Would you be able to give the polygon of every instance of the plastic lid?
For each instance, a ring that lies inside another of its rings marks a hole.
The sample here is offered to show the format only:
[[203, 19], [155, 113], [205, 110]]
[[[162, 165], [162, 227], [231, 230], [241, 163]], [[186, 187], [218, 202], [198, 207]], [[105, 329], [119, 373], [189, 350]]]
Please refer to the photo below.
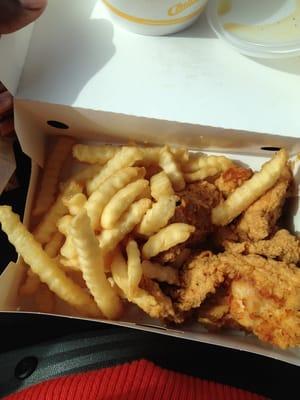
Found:
[[300, 55], [300, 0], [209, 0], [207, 8], [207, 14], [210, 25], [219, 37], [225, 40], [242, 53], [253, 57], [272, 58], [290, 57]]

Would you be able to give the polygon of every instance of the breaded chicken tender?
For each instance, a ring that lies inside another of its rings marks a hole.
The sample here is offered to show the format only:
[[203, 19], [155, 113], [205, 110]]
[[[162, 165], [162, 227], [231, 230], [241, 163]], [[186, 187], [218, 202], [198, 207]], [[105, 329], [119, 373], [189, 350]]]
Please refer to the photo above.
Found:
[[189, 243], [198, 243], [204, 240], [211, 231], [212, 233], [211, 210], [218, 205], [221, 200], [221, 196], [215, 185], [205, 181], [202, 181], [187, 185], [185, 190], [176, 193], [180, 200], [180, 205], [176, 208], [175, 213], [170, 223], [180, 222], [195, 226], [196, 230], [194, 234], [189, 238]]
[[229, 312], [230, 310], [230, 293], [228, 285], [224, 284], [224, 285], [218, 288], [215, 294], [208, 296], [206, 300], [202, 303], [197, 313], [199, 322], [204, 325], [210, 330], [217, 330], [223, 327], [235, 329], [239, 329], [242, 327], [234, 321], [231, 317]]
[[199, 307], [209, 294], [215, 293], [217, 288], [224, 282], [226, 276], [223, 268], [220, 267], [220, 262], [217, 256], [213, 255], [210, 251], [206, 251], [197, 256], [192, 258], [190, 262], [185, 267], [182, 272], [181, 279], [181, 289], [178, 290], [176, 295], [177, 299], [177, 308], [182, 311], [189, 311], [190, 309]]
[[179, 259], [184, 262], [189, 254], [186, 250], [189, 247], [197, 246], [206, 240], [207, 236], [213, 231], [213, 226], [211, 220], [211, 211], [221, 200], [221, 195], [215, 185], [205, 181], [201, 181], [196, 183], [188, 184], [187, 183], [185, 191], [177, 192], [176, 194], [179, 198], [178, 206], [176, 207], [175, 214], [169, 223], [185, 223], [193, 226], [196, 228], [195, 232], [191, 235], [188, 241], [183, 244], [174, 247], [165, 252], [161, 253], [156, 259], [156, 261], [162, 264], [169, 263], [179, 263]]
[[[267, 259], [258, 255], [247, 255], [233, 254], [226, 252], [215, 256], [206, 252], [194, 257], [183, 271], [182, 281], [183, 287], [179, 290], [177, 298], [177, 308], [187, 311], [192, 308], [200, 307], [201, 315], [201, 305], [206, 297], [211, 294], [218, 293], [220, 287], [227, 286], [227, 294], [219, 297], [221, 299], [220, 325], [226, 325], [226, 320], [231, 327], [233, 322], [239, 325], [246, 330], [253, 333], [262, 340], [283, 348], [300, 345], [300, 269], [293, 264]], [[213, 295], [211, 299], [214, 312], [210, 312], [206, 304], [205, 313], [199, 317], [208, 319], [212, 316], [211, 321], [218, 327], [217, 309], [218, 303], [213, 301]]]
[[284, 262], [267, 259], [258, 255], [232, 255], [225, 253], [219, 256], [222, 263], [226, 269], [229, 269], [228, 274], [231, 284], [229, 288], [230, 300], [230, 317], [247, 330], [254, 333], [262, 340], [284, 348], [292, 346], [300, 345], [300, 269], [293, 264], [288, 264]]
[[251, 169], [237, 166], [233, 166], [221, 174], [219, 178], [215, 181], [215, 185], [218, 189], [224, 196], [226, 198], [247, 180], [251, 178], [253, 174], [253, 172]]
[[256, 254], [286, 262], [287, 263], [292, 263], [297, 264], [300, 260], [300, 243], [299, 239], [291, 234], [286, 229], [282, 229], [278, 231], [274, 235], [271, 239], [256, 241], [258, 242], [244, 242], [238, 243], [227, 241], [224, 242], [224, 246], [227, 251], [231, 253], [235, 253], [247, 255], [248, 254]]
[[289, 186], [292, 180], [292, 175], [289, 167], [287, 166], [284, 170], [281, 176], [275, 185], [255, 202], [236, 220], [227, 226], [215, 228], [213, 239], [216, 246], [219, 247], [225, 247], [226, 242], [239, 242], [250, 241], [254, 242], [266, 239], [276, 231], [276, 224], [281, 215], [283, 206], [288, 193]]
[[235, 227], [235, 230], [241, 240], [247, 240], [258, 241], [267, 238], [273, 231], [277, 221], [281, 215], [283, 205], [287, 195], [287, 191], [292, 179], [292, 175], [289, 167], [286, 167], [276, 184], [246, 210], [242, 215]]
[[138, 295], [139, 299], [137, 301], [133, 301], [141, 308], [150, 316], [157, 319], [163, 320], [168, 319], [172, 320], [175, 318], [175, 314], [171, 299], [163, 293], [160, 288], [159, 284], [148, 278], [144, 277], [143, 278], [140, 284], [140, 288], [143, 289], [140, 296], [138, 291]]

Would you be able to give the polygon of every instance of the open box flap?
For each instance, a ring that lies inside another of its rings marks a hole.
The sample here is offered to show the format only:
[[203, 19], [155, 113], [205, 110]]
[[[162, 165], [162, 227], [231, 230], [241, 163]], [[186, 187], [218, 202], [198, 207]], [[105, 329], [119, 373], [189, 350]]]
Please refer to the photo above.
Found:
[[18, 84], [22, 73], [30, 41], [34, 26], [34, 24], [30, 24], [29, 26], [13, 34], [4, 35], [0, 36], [0, 83], [1, 81], [14, 96], [17, 92]]
[[[252, 155], [271, 156], [272, 152], [262, 149], [270, 147], [285, 147], [293, 155], [300, 152], [300, 140], [292, 137], [285, 137], [277, 135], [257, 134], [251, 132], [237, 131], [230, 129], [220, 129], [212, 127], [189, 124], [143, 117], [132, 116], [116, 113], [92, 110], [62, 105], [17, 99], [15, 103], [15, 121], [16, 131], [23, 150], [30, 158], [40, 165], [43, 164], [45, 135], [66, 135], [70, 134], [81, 139], [100, 141], [110, 143], [127, 143], [131, 141], [156, 144], [164, 143], [182, 145], [193, 148]], [[47, 124], [53, 120], [64, 124], [66, 129], [56, 128]]]

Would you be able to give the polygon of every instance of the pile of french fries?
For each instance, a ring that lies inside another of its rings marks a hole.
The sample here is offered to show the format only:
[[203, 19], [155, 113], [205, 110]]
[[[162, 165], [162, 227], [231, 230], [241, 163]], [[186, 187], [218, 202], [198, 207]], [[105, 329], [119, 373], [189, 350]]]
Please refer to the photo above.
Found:
[[[144, 310], [145, 303], [158, 301], [140, 285], [143, 277], [172, 285], [179, 285], [178, 270], [169, 266], [164, 266], [151, 261], [157, 255], [179, 244], [186, 242], [195, 230], [193, 226], [183, 223], [171, 223], [178, 199], [177, 193], [184, 189], [187, 183], [198, 181], [225, 171], [233, 165], [232, 161], [225, 157], [190, 154], [185, 148], [121, 146], [92, 146], [77, 144], [70, 138], [63, 137], [58, 140], [45, 165], [32, 215], [40, 220], [30, 233], [8, 206], [0, 206], [0, 222], [9, 239], [28, 267], [26, 277], [20, 289], [20, 295], [34, 298], [39, 311], [54, 313], [56, 297], [75, 308], [80, 315], [96, 318], [116, 319], [121, 317], [125, 301], [134, 303]], [[288, 160], [286, 150], [281, 150], [243, 185], [212, 211], [212, 220], [215, 225], [227, 225], [276, 182]], [[76, 161], [89, 165], [63, 183], [59, 181], [61, 172], [71, 152]]]

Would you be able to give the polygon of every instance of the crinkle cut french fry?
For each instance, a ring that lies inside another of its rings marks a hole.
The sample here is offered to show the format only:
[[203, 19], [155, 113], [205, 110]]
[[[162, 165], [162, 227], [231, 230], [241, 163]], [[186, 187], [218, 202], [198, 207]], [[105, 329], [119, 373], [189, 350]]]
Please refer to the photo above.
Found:
[[102, 165], [97, 163], [98, 164], [91, 165], [73, 175], [70, 179], [80, 184], [84, 184], [89, 180], [91, 179], [102, 170], [103, 166]]
[[207, 178], [208, 177], [214, 176], [220, 172], [221, 172], [219, 168], [217, 167], [208, 167], [195, 171], [196, 172], [186, 173], [184, 174], [184, 178], [187, 183], [191, 183], [199, 181]]
[[283, 170], [287, 163], [288, 155], [285, 149], [281, 149], [274, 157], [263, 165], [260, 171], [254, 174], [250, 179], [246, 181], [232, 193], [229, 196], [225, 201], [212, 210], [212, 224], [224, 226], [230, 223], [230, 222], [244, 211], [274, 185], [279, 178]]
[[148, 260], [144, 260], [141, 265], [142, 265], [143, 274], [147, 277], [151, 279], [154, 279], [160, 282], [165, 282], [171, 285], [178, 285], [179, 281], [178, 270], [169, 266], [163, 266], [157, 263], [153, 263]]
[[153, 164], [158, 164], [159, 162], [160, 152], [161, 148], [159, 147], [139, 147], [139, 149], [142, 153], [142, 165], [146, 165], [147, 166]]
[[[93, 164], [94, 163], [104, 164], [110, 159], [119, 151], [120, 151], [121, 147], [109, 145], [92, 146], [88, 145], [76, 144], [78, 145], [73, 146], [73, 156], [80, 161]], [[143, 160], [146, 164], [150, 163], [158, 163], [161, 148], [157, 146], [148, 146], [144, 147], [137, 147], [143, 154]], [[173, 155], [178, 162], [186, 162], [188, 159], [188, 152], [186, 148], [182, 147], [171, 147], [170, 150]]]
[[186, 147], [171, 147], [170, 150], [174, 157], [176, 162], [182, 165], [187, 162], [188, 162], [189, 158], [189, 153]]
[[145, 168], [130, 167], [126, 167], [128, 168], [121, 169], [115, 173], [108, 179], [105, 180], [96, 191], [94, 191], [88, 199], [85, 205], [86, 210], [88, 215], [91, 220], [91, 223], [94, 230], [98, 229], [100, 226], [100, 219], [103, 211], [105, 207], [112, 197], [121, 189], [131, 182], [137, 179], [144, 177], [145, 173]]
[[85, 185], [87, 181], [91, 179], [102, 170], [103, 166], [99, 164], [93, 164], [89, 166], [78, 172], [74, 174], [66, 181], [61, 183], [60, 186], [60, 190], [63, 191], [67, 185], [68, 185], [72, 182], [75, 182], [83, 186]]
[[79, 144], [73, 146], [73, 157], [82, 162], [93, 164], [97, 163], [100, 164], [104, 164], [113, 157], [114, 157], [117, 152], [120, 151], [120, 147], [110, 145], [94, 146]]
[[177, 196], [165, 196], [158, 199], [157, 203], [153, 203], [152, 208], [147, 211], [138, 227], [137, 232], [141, 234], [146, 236], [150, 236], [157, 232], [162, 228], [166, 226], [169, 221], [173, 216], [175, 212], [176, 206], [176, 201], [178, 200]]
[[113, 280], [117, 285], [123, 292], [126, 298], [131, 302], [135, 304], [152, 317], [157, 318], [160, 316], [169, 316], [174, 315], [173, 309], [170, 301], [167, 307], [163, 304], [152, 295], [145, 290], [140, 288], [135, 289], [136, 290], [131, 297], [129, 294], [128, 275], [127, 266], [125, 261], [119, 249], [116, 249], [114, 257], [111, 268]]
[[58, 183], [59, 177], [62, 167], [68, 156], [71, 151], [74, 141], [72, 138], [62, 137], [57, 140], [54, 147], [46, 161], [41, 182], [40, 188], [37, 195], [34, 208], [32, 212], [32, 216], [39, 216], [43, 214], [48, 210], [51, 205], [55, 200], [55, 195], [57, 191], [58, 187]]
[[127, 245], [126, 248], [128, 268], [128, 293], [131, 298], [136, 290], [137, 290], [143, 274], [143, 271], [141, 265], [140, 252], [137, 244], [135, 240], [130, 240]]
[[47, 254], [52, 258], [55, 258], [59, 253], [60, 249], [62, 246], [64, 242], [64, 238], [63, 234], [58, 231], [56, 232], [55, 232], [50, 241], [45, 245], [44, 249]]
[[0, 222], [2, 226], [2, 230], [6, 233], [10, 242], [14, 245], [17, 252], [31, 268], [34, 273], [37, 274], [42, 282], [47, 284], [50, 289], [59, 297], [82, 312], [93, 317], [99, 316], [99, 312], [97, 307], [90, 296], [86, 292], [67, 277], [55, 260], [50, 258], [33, 236], [20, 221], [19, 216], [13, 213], [10, 206], [0, 206]]
[[213, 166], [218, 166], [220, 170], [220, 171], [224, 171], [231, 167], [233, 165], [233, 161], [230, 159], [224, 156], [208, 156], [204, 157], [200, 157], [198, 161], [198, 163], [199, 169], [208, 167]]
[[123, 291], [119, 287], [113, 279], [112, 277], [108, 277], [108, 280], [111, 286], [118, 296], [123, 300], [127, 300], [126, 296]]
[[183, 173], [189, 173], [198, 171], [200, 167], [199, 166], [199, 159], [202, 158], [206, 158], [207, 156], [203, 153], [192, 153], [191, 155], [190, 153], [189, 159], [185, 162], [181, 164]]
[[64, 236], [68, 236], [70, 233], [70, 229], [73, 218], [71, 215], [68, 214], [63, 216], [59, 219], [58, 219], [56, 224], [57, 226], [58, 231], [64, 235]]
[[63, 197], [63, 201], [64, 205], [68, 208], [69, 213], [73, 216], [77, 215], [84, 207], [87, 201], [87, 200], [86, 196], [82, 193], [76, 193], [78, 194], [74, 194], [74, 196], [70, 197]]
[[160, 166], [165, 172], [168, 176], [171, 182], [172, 182], [173, 188], [177, 191], [183, 190], [185, 186], [185, 183], [182, 171], [181, 171], [179, 166], [176, 162], [173, 155], [172, 154], [167, 147], [166, 147], [161, 150], [159, 164]]
[[184, 177], [187, 182], [192, 182], [203, 179], [207, 178], [207, 177], [216, 175], [218, 173], [223, 172], [230, 168], [234, 164], [231, 160], [223, 156], [202, 156], [197, 159], [198, 168], [193, 171], [194, 165], [195, 160], [192, 160], [192, 164], [188, 167], [188, 163], [184, 168], [192, 170], [184, 174]]
[[77, 250], [74, 244], [73, 238], [71, 234], [69, 234], [66, 238], [65, 242], [61, 248], [60, 250], [60, 254], [67, 259], [77, 259]]
[[222, 171], [223, 171], [231, 167], [233, 163], [230, 159], [224, 156], [219, 156], [211, 155], [209, 156], [205, 154], [201, 153], [202, 154], [193, 154], [189, 160], [185, 163], [183, 164], [182, 168], [184, 173], [190, 173], [195, 172], [203, 168], [213, 167], [217, 167]]
[[70, 215], [65, 215], [57, 221], [57, 227], [60, 233], [61, 232], [65, 237], [65, 241], [61, 248], [60, 249], [60, 253], [62, 257], [62, 262], [63, 260], [65, 266], [72, 266], [76, 259], [76, 263], [77, 261], [77, 251], [75, 246], [73, 242], [73, 239], [71, 233], [71, 226], [73, 219], [74, 218]]
[[72, 223], [71, 229], [71, 233], [77, 250], [79, 263], [86, 284], [94, 298], [95, 301], [102, 312], [108, 319], [116, 319], [121, 315], [122, 309], [122, 304], [120, 299], [113, 289], [105, 276], [104, 267], [104, 259], [102, 250], [100, 249], [98, 241], [91, 226], [89, 218], [84, 210], [75, 217]]
[[113, 279], [117, 285], [124, 293], [127, 298], [128, 296], [129, 289], [128, 278], [128, 268], [125, 260], [121, 252], [118, 248], [116, 248], [114, 254], [113, 261], [112, 259], [111, 271]]
[[[76, 271], [80, 270], [77, 252], [74, 244], [72, 240], [68, 240], [68, 238], [71, 238], [71, 226], [73, 219], [73, 217], [69, 215], [66, 215], [59, 220], [57, 225], [60, 232], [67, 238], [66, 241], [66, 246], [61, 248], [61, 256], [59, 256], [58, 262], [64, 267], [68, 269], [74, 270]], [[112, 260], [113, 255], [110, 253], [104, 253], [104, 268], [105, 272], [110, 272], [110, 268]]]
[[[143, 162], [147, 165], [155, 164], [159, 164], [160, 153], [161, 151], [161, 147], [139, 147], [143, 154]], [[189, 157], [188, 151], [186, 148], [182, 147], [171, 147], [170, 150], [176, 162], [180, 163], [180, 164], [188, 161]]]
[[178, 244], [185, 242], [196, 229], [192, 226], [187, 224], [181, 223], [173, 223], [162, 229], [157, 233], [149, 238], [147, 242], [143, 245], [142, 253], [144, 258], [149, 259], [164, 251], [168, 250]]
[[71, 259], [62, 256], [58, 256], [58, 260], [57, 260], [59, 263], [61, 267], [62, 265], [63, 270], [67, 270], [80, 271], [79, 260], [78, 262], [78, 257]]
[[167, 174], [163, 171], [161, 171], [151, 177], [150, 182], [151, 194], [154, 199], [158, 201], [160, 197], [174, 195], [174, 191], [172, 187], [172, 184]]
[[41, 282], [38, 276], [32, 272], [30, 268], [28, 268], [26, 275], [25, 282], [20, 286], [19, 293], [22, 296], [30, 296], [34, 294], [38, 289], [41, 283]]
[[145, 187], [145, 188], [136, 198], [136, 200], [141, 200], [139, 199], [147, 198], [151, 200], [152, 200], [151, 191], [149, 184]]
[[142, 159], [142, 155], [141, 151], [136, 148], [132, 147], [122, 147], [120, 151], [115, 154], [115, 156], [106, 163], [101, 171], [95, 177], [88, 181], [86, 186], [88, 195], [91, 195], [105, 180], [116, 172], [123, 168], [131, 166], [137, 161]]
[[126, 235], [132, 231], [135, 227], [135, 226], [139, 224], [142, 219], [144, 215], [151, 205], [151, 200], [147, 199], [142, 199], [134, 203], [133, 203], [120, 219], [117, 227], [109, 230], [103, 230], [98, 237], [100, 243], [100, 247], [106, 252], [112, 251], [116, 247], [120, 241], [124, 239]]
[[37, 240], [42, 244], [46, 244], [50, 241], [52, 236], [56, 230], [56, 224], [58, 220], [68, 212], [67, 207], [63, 203], [63, 197], [66, 196], [66, 197], [71, 196], [82, 191], [82, 187], [76, 183], [71, 182], [59, 196], [55, 202], [39, 224], [34, 230], [34, 235]]
[[[123, 147], [117, 146], [106, 145], [100, 146], [95, 146], [83, 145], [80, 144], [73, 146], [73, 156], [81, 162], [94, 163], [104, 164], [108, 161], [115, 156], [116, 153], [120, 151]], [[146, 164], [151, 163], [158, 163], [160, 151], [160, 147], [138, 147], [134, 146], [131, 148], [137, 148], [141, 151], [143, 160]]]
[[[93, 164], [98, 163], [102, 165], [112, 158], [119, 150], [120, 152], [121, 147], [113, 146], [110, 145], [94, 146], [78, 144], [73, 147], [73, 156], [80, 161]], [[143, 161], [147, 164], [158, 163], [161, 148], [152, 146], [150, 147], [137, 147], [143, 154]], [[189, 157], [187, 149], [183, 147], [171, 147], [170, 150], [174, 157], [176, 161], [182, 163], [187, 162]]]
[[121, 216], [129, 207], [135, 200], [146, 188], [149, 184], [147, 180], [143, 179], [137, 179], [139, 180], [130, 183], [126, 186], [118, 191], [110, 200], [104, 209], [101, 218], [101, 226], [105, 229], [111, 229], [114, 227]]

